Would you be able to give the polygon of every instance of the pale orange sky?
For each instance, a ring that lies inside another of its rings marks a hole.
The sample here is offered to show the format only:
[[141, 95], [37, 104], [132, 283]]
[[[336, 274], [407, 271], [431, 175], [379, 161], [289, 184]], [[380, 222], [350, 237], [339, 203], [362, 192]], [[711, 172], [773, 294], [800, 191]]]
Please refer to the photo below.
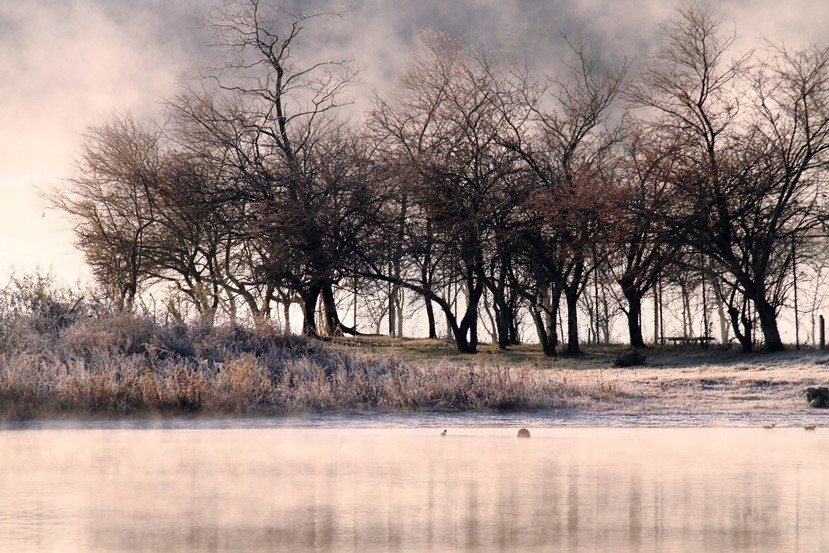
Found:
[[[207, 2], [199, 0], [56, 0], [24, 1], [0, 0], [0, 91], [0, 278], [0, 286], [13, 266], [19, 271], [51, 268], [59, 278], [71, 282], [84, 272], [82, 254], [72, 247], [71, 224], [45, 208], [35, 190], [61, 186], [61, 179], [71, 174], [72, 160], [85, 126], [101, 121], [113, 112], [131, 110], [138, 116], [157, 116], [161, 111], [160, 99], [175, 94], [182, 73], [212, 57], [204, 32], [197, 29], [196, 16], [205, 14]], [[399, 69], [411, 51], [412, 37], [424, 30], [458, 31], [477, 41], [496, 34], [502, 47], [517, 50], [551, 44], [563, 34], [584, 30], [608, 52], [642, 57], [655, 34], [655, 25], [670, 15], [669, 4], [655, 0], [627, 0], [618, 2], [549, 0], [541, 11], [555, 14], [555, 21], [539, 22], [522, 16], [529, 5], [537, 10], [539, 5], [527, 0], [459, 0], [455, 2], [423, 1], [352, 0], [353, 11], [341, 21], [347, 30], [334, 29], [313, 38], [317, 47], [336, 48], [341, 55], [353, 54], [365, 71], [366, 85], [357, 92], [365, 98]], [[723, 9], [728, 21], [735, 21], [742, 48], [757, 45], [759, 35], [795, 48], [813, 42], [829, 43], [829, 3], [824, 0], [724, 0], [711, 3]], [[314, 8], [333, 3], [341, 7], [343, 0], [294, 0]]]
[[165, 29], [164, 14], [147, 8], [158, 7], [158, 2], [135, 2], [133, 9], [110, 12], [104, 7], [119, 1], [46, 0], [39, 2], [0, 0], [0, 73], [6, 76], [0, 80], [0, 276], [0, 287], [9, 271], [50, 270], [63, 280], [71, 282], [85, 273], [83, 257], [72, 245], [71, 223], [45, 207], [36, 190], [62, 186], [61, 180], [70, 174], [73, 159], [85, 126], [103, 120], [109, 113], [129, 109], [140, 115], [153, 115], [159, 111], [159, 99], [175, 90], [177, 77], [192, 63], [185, 42], [172, 38], [158, 39], [159, 33]]

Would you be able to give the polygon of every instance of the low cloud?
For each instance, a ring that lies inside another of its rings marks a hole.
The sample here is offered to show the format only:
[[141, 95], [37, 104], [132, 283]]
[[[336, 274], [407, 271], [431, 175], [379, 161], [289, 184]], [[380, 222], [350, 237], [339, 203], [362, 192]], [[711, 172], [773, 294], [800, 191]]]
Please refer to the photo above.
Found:
[[[176, 94], [181, 76], [220, 55], [210, 47], [210, 35], [199, 23], [219, 0], [40, 0], [36, 2], [0, 2], [0, 155], [0, 186], [36, 180], [59, 185], [59, 178], [68, 176], [84, 127], [101, 121], [113, 112], [130, 110], [140, 117], [156, 117], [162, 113], [161, 99]], [[372, 89], [386, 95], [400, 71], [417, 47], [417, 37], [424, 32], [446, 32], [489, 47], [505, 59], [527, 60], [543, 71], [555, 73], [566, 48], [562, 36], [586, 35], [605, 59], [637, 58], [641, 64], [657, 42], [656, 26], [671, 17], [672, 7], [656, 0], [625, 0], [617, 2], [594, 0], [540, 2], [533, 0], [286, 0], [293, 9], [309, 13], [316, 11], [345, 11], [344, 16], [317, 20], [307, 29], [296, 55], [319, 59], [353, 57], [364, 70], [356, 110], [369, 108]], [[792, 0], [784, 5], [768, 0], [725, 0], [714, 7], [723, 10], [728, 26], [733, 22], [740, 37], [738, 47], [743, 50], [759, 45], [759, 36], [793, 47], [828, 41], [829, 4], [822, 0]], [[31, 217], [42, 217], [34, 199], [28, 203]], [[6, 203], [0, 210], [20, 210], [21, 206]], [[0, 269], [15, 260], [0, 259]], [[16, 234], [24, 238], [28, 233], [23, 229]]]
[[6, 3], [0, 10], [0, 51], [5, 52], [0, 59], [0, 92], [4, 105], [0, 117], [0, 175], [31, 174], [53, 174], [65, 171], [68, 161], [78, 142], [78, 136], [85, 126], [101, 119], [112, 111], [129, 109], [139, 114], [151, 115], [158, 111], [158, 100], [175, 88], [178, 76], [190, 66], [195, 51], [193, 37], [197, 36], [193, 19], [198, 12], [194, 5], [192, 10], [168, 10], [164, 2], [119, 3], [46, 0], [35, 3], [26, 2]]

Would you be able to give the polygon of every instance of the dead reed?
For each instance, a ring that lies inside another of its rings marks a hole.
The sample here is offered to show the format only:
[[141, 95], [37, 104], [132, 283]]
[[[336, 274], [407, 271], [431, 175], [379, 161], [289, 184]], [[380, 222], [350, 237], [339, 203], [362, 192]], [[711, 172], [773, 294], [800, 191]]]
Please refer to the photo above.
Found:
[[61, 328], [40, 330], [31, 319], [21, 318], [11, 330], [7, 328], [4, 352], [0, 356], [0, 420], [63, 416], [137, 416], [189, 414], [212, 415], [250, 415], [351, 410], [412, 411], [527, 410], [565, 406], [573, 398], [603, 397], [608, 391], [600, 386], [569, 383], [554, 371], [541, 371], [526, 367], [490, 366], [448, 361], [406, 361], [396, 355], [352, 352], [316, 341], [281, 335], [265, 325], [256, 330], [240, 327], [162, 326], [147, 318], [121, 314], [79, 320]]

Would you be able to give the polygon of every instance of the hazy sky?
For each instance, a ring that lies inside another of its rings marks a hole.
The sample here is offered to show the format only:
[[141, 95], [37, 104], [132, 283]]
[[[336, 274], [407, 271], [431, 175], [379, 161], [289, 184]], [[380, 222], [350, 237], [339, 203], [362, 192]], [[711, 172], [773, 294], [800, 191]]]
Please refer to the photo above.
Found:
[[[69, 175], [83, 129], [113, 113], [129, 109], [139, 116], [153, 117], [161, 112], [161, 98], [175, 94], [179, 83], [193, 67], [209, 62], [217, 53], [209, 47], [211, 37], [198, 23], [217, 2], [211, 0], [0, 0], [0, 241], [0, 276], [11, 269], [51, 268], [64, 280], [73, 280], [83, 267], [82, 255], [72, 247], [68, 222], [45, 210], [35, 190], [61, 186], [61, 179]], [[553, 67], [563, 48], [562, 35], [586, 34], [607, 59], [626, 57], [644, 60], [655, 39], [656, 26], [670, 17], [673, 8], [660, 0], [349, 0], [292, 0], [303, 11], [350, 8], [342, 19], [330, 19], [320, 29], [309, 28], [306, 35], [314, 52], [324, 55], [354, 56], [364, 73], [358, 95], [367, 99], [372, 89], [384, 90], [409, 57], [421, 31], [442, 31], [460, 35], [512, 56], [525, 57], [541, 67]], [[727, 0], [711, 3], [723, 11], [730, 25], [736, 25], [740, 48], [753, 47], [761, 36], [796, 48], [812, 42], [829, 43], [829, 3], [824, 0]]]

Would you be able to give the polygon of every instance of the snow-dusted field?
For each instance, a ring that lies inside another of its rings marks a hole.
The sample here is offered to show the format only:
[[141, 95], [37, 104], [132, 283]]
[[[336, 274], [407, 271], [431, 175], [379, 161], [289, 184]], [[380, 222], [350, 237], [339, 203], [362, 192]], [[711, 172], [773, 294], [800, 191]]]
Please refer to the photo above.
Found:
[[566, 421], [572, 424], [618, 424], [699, 425], [767, 425], [788, 426], [810, 424], [829, 424], [829, 410], [810, 408], [805, 396], [805, 387], [829, 384], [829, 354], [817, 351], [789, 351], [771, 355], [689, 349], [648, 350], [646, 365], [629, 368], [574, 367], [550, 369], [568, 382], [607, 391], [606, 396], [591, 397], [587, 395], [571, 399], [572, 409]]

